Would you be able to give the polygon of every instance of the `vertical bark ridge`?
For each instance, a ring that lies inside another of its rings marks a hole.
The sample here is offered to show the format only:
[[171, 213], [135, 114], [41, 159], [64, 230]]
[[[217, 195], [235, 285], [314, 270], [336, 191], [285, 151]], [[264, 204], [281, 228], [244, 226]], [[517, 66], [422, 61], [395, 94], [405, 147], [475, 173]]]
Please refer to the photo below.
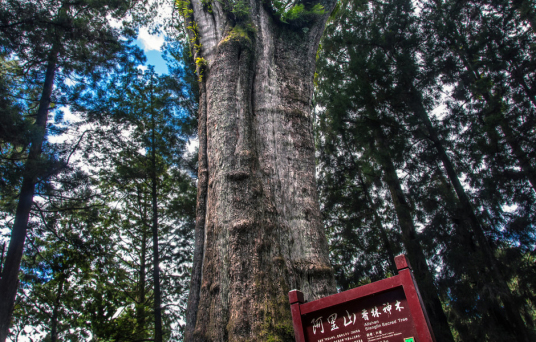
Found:
[[198, 134], [199, 144], [198, 167], [198, 175], [196, 209], [196, 224], [194, 234], [195, 241], [192, 271], [188, 301], [186, 315], [185, 341], [192, 341], [197, 317], [197, 313], [200, 296], [200, 292], [202, 279], [202, 273], [205, 244], [206, 201], [207, 203], [208, 180], [207, 146], [206, 107], [206, 91], [204, 82], [200, 82], [200, 97], [198, 115]]

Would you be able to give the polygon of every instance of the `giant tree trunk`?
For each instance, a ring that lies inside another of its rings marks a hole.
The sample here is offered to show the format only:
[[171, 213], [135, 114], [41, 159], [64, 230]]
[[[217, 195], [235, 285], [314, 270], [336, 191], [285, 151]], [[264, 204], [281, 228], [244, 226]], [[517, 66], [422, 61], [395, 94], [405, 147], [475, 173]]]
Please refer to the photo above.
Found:
[[333, 273], [329, 263], [327, 242], [321, 221], [316, 189], [311, 107], [316, 50], [327, 16], [333, 5], [332, 1], [324, 3], [326, 12], [322, 15], [310, 15], [298, 24], [290, 25], [278, 21], [260, 1], [250, 0], [248, 16], [237, 24], [233, 13], [224, 11], [221, 2], [212, 2], [210, 10], [197, 1], [192, 2], [194, 19], [197, 25], [200, 48], [196, 53], [201, 80], [199, 124], [200, 154], [196, 235], [196, 247], [187, 316], [186, 341], [293, 341], [293, 332], [287, 292], [292, 289], [300, 289], [309, 301], [335, 292]]
[[4, 342], [6, 340], [9, 330], [11, 318], [18, 286], [18, 277], [23, 253], [26, 234], [38, 173], [40, 169], [39, 162], [42, 150], [42, 145], [45, 138], [47, 118], [52, 93], [57, 60], [57, 53], [55, 48], [53, 47], [49, 55], [43, 88], [35, 123], [36, 131], [32, 139], [28, 158], [25, 165], [24, 174], [15, 216], [15, 220], [12, 231], [9, 245], [0, 283], [0, 342]]

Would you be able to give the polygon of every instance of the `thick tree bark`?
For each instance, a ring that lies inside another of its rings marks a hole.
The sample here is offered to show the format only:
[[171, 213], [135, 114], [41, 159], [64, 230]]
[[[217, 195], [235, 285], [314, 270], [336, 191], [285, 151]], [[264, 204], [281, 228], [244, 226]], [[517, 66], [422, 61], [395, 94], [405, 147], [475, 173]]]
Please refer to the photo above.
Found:
[[18, 277], [23, 253], [26, 234], [36, 184], [38, 176], [40, 170], [38, 165], [42, 150], [42, 145], [45, 139], [46, 125], [53, 86], [57, 60], [57, 53], [55, 48], [53, 47], [49, 55], [43, 88], [38, 110], [35, 124], [36, 132], [32, 139], [29, 154], [25, 166], [23, 179], [12, 232], [1, 280], [0, 281], [0, 342], [4, 342], [6, 340], [9, 330], [11, 318], [18, 286]]
[[406, 199], [404, 194], [397, 174], [396, 169], [390, 156], [388, 142], [379, 126], [374, 131], [375, 140], [379, 148], [378, 154], [378, 161], [384, 174], [384, 180], [388, 186], [401, 230], [403, 243], [408, 257], [413, 268], [430, 321], [435, 337], [438, 342], [447, 341], [454, 341], [447, 319], [442, 307], [432, 274], [429, 270], [426, 262], [426, 258], [417, 237], [417, 232], [411, 215], [412, 210]]
[[203, 242], [197, 240], [187, 318], [186, 341], [261, 341], [272, 340], [290, 341], [294, 339], [287, 293], [292, 289], [301, 289], [309, 301], [335, 292], [333, 273], [329, 263], [327, 243], [320, 217], [316, 190], [311, 107], [316, 52], [325, 21], [334, 3], [325, 3], [326, 14], [315, 16], [299, 27], [281, 23], [261, 3], [253, 0], [249, 2], [248, 21], [236, 24], [231, 13], [224, 10], [221, 2], [213, 2], [210, 12], [195, 0], [192, 4], [201, 48], [195, 57], [204, 59], [201, 67], [200, 142], [199, 182], [196, 238], [203, 237]]

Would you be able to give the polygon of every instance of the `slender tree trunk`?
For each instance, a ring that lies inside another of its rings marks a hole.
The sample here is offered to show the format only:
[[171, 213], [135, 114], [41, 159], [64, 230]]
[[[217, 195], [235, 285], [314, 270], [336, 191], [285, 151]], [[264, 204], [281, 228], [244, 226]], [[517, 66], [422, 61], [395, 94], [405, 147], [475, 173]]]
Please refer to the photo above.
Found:
[[140, 266], [138, 288], [138, 301], [136, 311], [136, 320], [137, 338], [144, 338], [146, 334], [146, 312], [145, 308], [146, 296], [146, 269], [147, 247], [147, 219], [145, 202], [142, 207], [141, 196], [142, 189], [138, 189], [138, 202], [142, 219], [141, 225], [142, 227], [142, 238], [141, 245]]
[[196, 238], [204, 231], [203, 242], [196, 241], [186, 336], [189, 341], [262, 341], [273, 340], [290, 341], [294, 340], [288, 297], [288, 290], [301, 289], [309, 301], [332, 293], [335, 289], [332, 270], [329, 263], [327, 243], [321, 221], [316, 190], [311, 107], [316, 52], [328, 13], [335, 3], [325, 2], [326, 13], [308, 21], [306, 27], [294, 26], [279, 22], [260, 1], [251, 0], [247, 4], [249, 11], [248, 20], [238, 25], [220, 2], [212, 2], [210, 12], [199, 1], [192, 1], [194, 19], [197, 24], [201, 50], [196, 52], [201, 79], [200, 130], [200, 158], [198, 198], [207, 200], [198, 204]]
[[146, 323], [145, 305], [146, 297], [145, 291], [146, 283], [146, 263], [145, 265], [147, 247], [146, 244], [147, 237], [144, 231], [142, 238], [142, 252], [140, 258], [140, 271], [139, 276], [140, 278], [138, 284], [139, 289], [138, 296], [138, 305], [136, 315], [136, 322], [138, 334], [140, 337], [145, 335]]
[[[154, 342], [162, 342], [162, 329], [161, 306], [160, 272], [159, 267], [159, 254], [158, 231], [158, 219], [157, 178], [156, 167], [157, 169], [156, 161], [155, 122], [154, 113], [151, 113], [152, 127], [152, 134], [151, 173], [151, 185], [152, 207], [153, 214], [152, 223], [153, 253], [153, 264], [154, 292], [154, 309], [155, 329]], [[151, 93], [151, 100], [153, 98]]]
[[401, 230], [403, 243], [408, 257], [413, 268], [430, 321], [435, 337], [438, 342], [447, 341], [454, 341], [447, 319], [442, 307], [434, 281], [432, 273], [429, 271], [424, 253], [418, 239], [411, 212], [413, 212], [405, 197], [394, 165], [390, 156], [388, 142], [379, 126], [374, 131], [375, 138], [379, 151], [377, 152], [378, 160], [384, 174], [384, 180], [388, 186]]
[[[484, 231], [482, 224], [476, 215], [473, 206], [460, 181], [457, 173], [439, 137], [422, 104], [422, 100], [415, 89], [412, 87], [412, 96], [414, 99], [414, 112], [425, 126], [428, 132], [428, 136], [436, 149], [439, 157], [442, 162], [448, 177], [453, 186], [460, 203], [460, 207], [465, 217], [467, 218], [480, 246], [480, 251], [484, 253], [487, 263], [486, 268], [489, 268], [492, 274], [491, 279], [498, 285], [499, 289], [498, 296], [503, 304], [509, 322], [505, 326], [506, 330], [513, 334], [517, 341], [529, 341], [525, 326], [519, 312], [514, 305], [514, 299], [502, 272]], [[500, 319], [497, 324], [505, 324]]]
[[161, 306], [160, 272], [159, 267], [159, 256], [158, 233], [158, 223], [157, 204], [156, 178], [154, 175], [152, 187], [152, 196], [153, 218], [152, 226], [153, 248], [153, 259], [154, 297], [154, 307], [155, 329], [155, 333], [154, 342], [162, 342], [162, 329]]
[[[372, 202], [372, 206], [374, 220], [374, 224], [375, 224], [380, 233], [381, 239], [383, 243], [383, 248], [386, 254], [388, 262], [389, 268], [393, 275], [398, 273], [394, 259], [395, 255], [393, 251], [393, 248], [386, 231], [377, 212], [376, 206]], [[367, 192], [366, 196], [368, 199], [368, 201], [372, 201], [372, 200]]]
[[39, 161], [42, 150], [42, 145], [45, 139], [46, 125], [53, 86], [57, 60], [57, 53], [54, 46], [49, 55], [43, 88], [38, 110], [35, 124], [36, 132], [32, 139], [29, 154], [25, 166], [23, 179], [12, 232], [10, 241], [0, 283], [0, 342], [4, 342], [6, 340], [9, 330], [11, 318], [18, 286], [18, 277], [23, 253], [26, 234], [35, 189], [35, 185], [40, 171]]
[[62, 296], [65, 279], [65, 277], [62, 272], [60, 280], [58, 287], [58, 290], [54, 304], [52, 317], [51, 318], [51, 330], [50, 341], [52, 342], [56, 342], [58, 339], [58, 333], [57, 329], [58, 321], [59, 311], [61, 304], [61, 296]]

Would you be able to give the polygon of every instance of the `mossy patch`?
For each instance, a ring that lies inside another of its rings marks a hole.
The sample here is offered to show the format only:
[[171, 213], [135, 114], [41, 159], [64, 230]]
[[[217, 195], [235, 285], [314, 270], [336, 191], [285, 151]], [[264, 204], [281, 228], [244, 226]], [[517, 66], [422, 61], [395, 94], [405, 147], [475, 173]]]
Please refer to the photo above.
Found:
[[276, 278], [269, 281], [270, 277], [263, 276], [262, 278], [257, 279], [256, 284], [262, 284], [262, 292], [266, 293], [266, 298], [261, 305], [260, 313], [262, 317], [262, 322], [260, 326], [260, 331], [255, 335], [259, 336], [259, 341], [276, 342], [289, 342], [294, 341], [294, 333], [290, 308], [290, 304], [287, 296], [289, 289], [286, 279], [288, 279], [288, 270], [285, 263], [285, 260], [280, 254], [272, 258], [272, 268], [270, 273]]
[[252, 45], [252, 40], [250, 36], [252, 34], [253, 30], [249, 25], [245, 27], [241, 25], [235, 25], [224, 38], [220, 41], [220, 45], [225, 44], [232, 42], [237, 42], [243, 45], [248, 46]]
[[271, 342], [294, 342], [294, 333], [290, 309], [290, 305], [286, 296], [287, 295], [281, 295], [273, 300], [268, 300], [265, 304], [264, 318], [259, 335], [262, 341]]
[[199, 57], [195, 59], [196, 68], [197, 70], [199, 79], [197, 80], [200, 82], [202, 82], [204, 72], [207, 66], [207, 62], [205, 58], [201, 57]]

